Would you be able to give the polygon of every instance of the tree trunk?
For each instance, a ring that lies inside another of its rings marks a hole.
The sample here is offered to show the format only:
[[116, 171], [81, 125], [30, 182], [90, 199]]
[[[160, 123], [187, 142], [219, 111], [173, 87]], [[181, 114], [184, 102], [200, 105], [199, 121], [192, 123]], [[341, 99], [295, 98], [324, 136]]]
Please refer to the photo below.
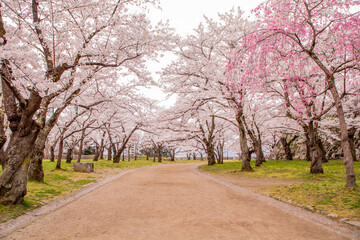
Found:
[[93, 156], [93, 161], [98, 161], [100, 153], [100, 147], [97, 143], [96, 146], [96, 148], [94, 158]]
[[319, 147], [321, 151], [322, 159], [322, 163], [327, 163], [328, 161], [328, 159], [326, 157], [326, 151], [324, 146], [320, 137], [317, 136]]
[[250, 164], [251, 159], [249, 153], [249, 148], [248, 148], [246, 135], [245, 128], [241, 120], [242, 114], [241, 110], [237, 112], [236, 118], [238, 125], [239, 136], [241, 153], [242, 165], [242, 171], [253, 171], [253, 170]]
[[104, 146], [100, 148], [99, 160], [100, 159], [104, 159]]
[[28, 173], [28, 179], [33, 181], [42, 182], [44, 181], [44, 177], [43, 164], [42, 164], [44, 156], [45, 145], [48, 134], [47, 132], [42, 129], [41, 129], [35, 143], [30, 159], [30, 163]]
[[83, 152], [83, 146], [85, 135], [85, 129], [83, 129], [79, 145], [79, 150], [77, 158], [77, 163], [80, 163]]
[[67, 150], [66, 163], [70, 164], [72, 160], [72, 156], [73, 148], [70, 148]]
[[[253, 151], [256, 155], [256, 162], [255, 166], [259, 167], [265, 160], [263, 152], [262, 147], [261, 135], [260, 130], [256, 124], [255, 119], [254, 121], [253, 119], [257, 134], [256, 134], [254, 130], [249, 128], [247, 124], [244, 116], [241, 117], [243, 118], [241, 118], [247, 132], [253, 143]], [[249, 154], [251, 158], [251, 151], [249, 151]]]
[[113, 163], [119, 163], [121, 158], [121, 154], [118, 154], [117, 150], [115, 153], [114, 151]]
[[217, 148], [217, 154], [216, 156], [218, 165], [219, 164], [223, 164], [224, 156], [224, 143], [218, 143]]
[[[119, 163], [120, 159], [120, 157], [126, 147], [127, 144], [133, 134], [138, 128], [138, 126], [137, 126], [135, 127], [134, 127], [132, 131], [129, 134], [129, 135], [124, 138], [126, 139], [123, 139], [122, 145], [119, 151], [115, 154], [114, 153], [114, 158], [113, 162], [115, 163]], [[123, 157], [123, 162], [124, 160], [124, 155]]]
[[44, 156], [44, 148], [43, 148], [36, 146], [36, 142], [35, 145], [35, 146], [32, 152], [32, 154], [30, 158], [30, 160], [28, 172], [28, 179], [32, 181], [42, 182], [44, 181], [44, 177], [43, 164], [42, 164]]
[[111, 161], [112, 159], [112, 148], [111, 143], [108, 149], [108, 161]]
[[321, 149], [320, 148], [319, 144], [316, 140], [316, 139], [311, 140], [311, 152], [310, 150], [311, 163], [310, 172], [314, 174], [323, 173], [324, 173], [322, 166], [323, 153]]
[[162, 147], [160, 146], [157, 147], [158, 162], [159, 163], [163, 162], [162, 161], [162, 155], [161, 151]]
[[130, 152], [131, 146], [128, 146], [128, 157], [127, 155], [128, 159], [128, 162], [130, 162], [131, 158], [131, 153]]
[[57, 158], [57, 162], [55, 170], [56, 169], [61, 169], [61, 163], [63, 152], [64, 139], [61, 136], [59, 143], [59, 150]]
[[256, 164], [257, 168], [259, 165], [260, 167], [262, 163], [266, 161], [265, 160], [263, 152], [261, 145], [261, 143], [259, 146], [259, 143], [255, 143], [257, 144], [254, 144], [254, 146], [256, 153]]
[[101, 142], [99, 152], [99, 157], [100, 159], [104, 159], [104, 142], [105, 132], [104, 132]]
[[206, 150], [208, 161], [208, 165], [210, 166], [215, 164], [216, 163], [214, 147], [213, 144], [206, 144]]
[[351, 153], [353, 158], [353, 161], [357, 161], [355, 147], [355, 138], [356, 128], [354, 127], [350, 127], [352, 128], [348, 129], [348, 135], [351, 149]]
[[53, 162], [55, 161], [55, 148], [56, 147], [52, 146], [50, 148], [50, 161]]
[[327, 81], [334, 100], [340, 124], [341, 140], [344, 156], [344, 161], [346, 172], [346, 186], [350, 188], [352, 187], [356, 187], [356, 181], [354, 169], [353, 158], [351, 151], [351, 145], [349, 140], [348, 133], [347, 125], [345, 120], [345, 116], [339, 95], [335, 86], [334, 79], [331, 79], [327, 78]]
[[120, 161], [120, 157], [122, 157], [118, 154], [117, 150], [117, 146], [114, 144], [113, 143], [112, 148], [113, 154], [112, 152], [113, 159], [113, 163], [119, 163]]
[[28, 131], [25, 135], [22, 131], [14, 131], [11, 135], [9, 143], [4, 155], [5, 155], [6, 167], [2, 173], [0, 177], [0, 204], [8, 205], [9, 204], [15, 204], [23, 202], [24, 197], [27, 192], [27, 175], [30, 158], [30, 154], [37, 136], [39, 132], [39, 128], [36, 123], [31, 121], [26, 128], [28, 127]]
[[341, 140], [344, 157], [343, 161], [345, 166], [346, 174], [346, 187], [351, 188], [356, 187], [356, 179], [354, 169], [353, 157], [351, 151], [351, 145], [349, 139], [347, 125], [343, 108], [339, 94], [336, 88], [335, 82], [334, 73], [325, 67], [317, 56], [312, 52], [308, 52], [309, 55], [319, 67], [323, 70], [326, 75], [325, 81], [332, 95], [335, 105], [340, 125]]
[[[11, 83], [16, 80], [13, 77], [9, 62], [5, 59], [1, 59], [1, 64], [0, 73], [2, 90], [4, 102], [4, 107], [9, 123], [9, 127], [12, 132], [10, 138], [6, 151], [3, 154], [3, 162], [6, 166], [0, 177], [0, 204], [14, 204], [21, 203], [27, 192], [26, 186], [27, 184], [27, 175], [31, 151], [32, 151], [34, 143], [39, 133], [39, 125], [33, 120], [33, 116], [40, 107], [41, 101], [42, 99], [38, 93], [32, 90], [31, 89], [29, 99], [20, 99], [21, 104], [17, 104], [14, 94], [10, 88]], [[2, 23], [1, 15], [0, 18]]]
[[[286, 135], [282, 137], [281, 136], [280, 141], [284, 149], [285, 154], [286, 158], [286, 160], [291, 161], [293, 160], [291, 149], [290, 144], [291, 146], [292, 141], [288, 142], [287, 139], [287, 135]], [[294, 137], [296, 137], [295, 135]]]
[[4, 147], [6, 143], [7, 139], [5, 129], [4, 121], [4, 117], [3, 113], [0, 113], [0, 164], [2, 165], [2, 169], [5, 169], [6, 166], [4, 157], [5, 157]]
[[170, 161], [175, 161], [175, 157], [176, 153], [174, 152], [177, 150], [173, 149], [175, 150], [171, 150], [169, 151], [170, 157]]
[[306, 159], [307, 161], [311, 161], [311, 157], [310, 153], [311, 149], [310, 144], [310, 140], [307, 132], [305, 130], [305, 136], [306, 152]]

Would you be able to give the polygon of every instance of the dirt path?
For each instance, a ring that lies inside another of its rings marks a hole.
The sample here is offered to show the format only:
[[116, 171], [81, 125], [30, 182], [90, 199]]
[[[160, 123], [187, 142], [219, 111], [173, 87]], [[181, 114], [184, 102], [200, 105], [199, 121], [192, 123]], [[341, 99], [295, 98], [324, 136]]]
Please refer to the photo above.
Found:
[[345, 237], [318, 225], [271, 206], [256, 198], [235, 188], [231, 188], [193, 171], [196, 164], [175, 164], [173, 165], [163, 165], [132, 171], [53, 212], [37, 219], [26, 227], [11, 234], [5, 239], [127, 239], [222, 239], [327, 239], [355, 239], [355, 235], [351, 238]]

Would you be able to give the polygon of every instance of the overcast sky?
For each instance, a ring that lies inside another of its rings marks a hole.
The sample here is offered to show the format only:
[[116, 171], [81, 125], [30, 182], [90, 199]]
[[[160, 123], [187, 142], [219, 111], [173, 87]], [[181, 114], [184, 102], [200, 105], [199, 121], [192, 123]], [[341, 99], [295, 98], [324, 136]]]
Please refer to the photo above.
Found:
[[[204, 15], [210, 18], [216, 19], [218, 13], [224, 13], [234, 8], [240, 7], [245, 12], [245, 16], [250, 15], [251, 10], [258, 6], [263, 0], [189, 0], [160, 0], [160, 5], [163, 11], [157, 10], [150, 10], [149, 16], [153, 22], [154, 25], [161, 20], [169, 20], [171, 27], [175, 28], [176, 32], [184, 37], [188, 34], [191, 34], [193, 29], [196, 28], [203, 19]], [[153, 71], [159, 71], [168, 64], [170, 63], [171, 57], [164, 56], [166, 57], [159, 63], [152, 62], [147, 66]], [[147, 90], [143, 89], [142, 92], [148, 96], [157, 99], [164, 100], [164, 94], [160, 89], [152, 88]], [[173, 105], [174, 99], [170, 99], [164, 105]]]
[[250, 11], [264, 0], [195, 0], [160, 0], [161, 4], [162, 12], [154, 11], [151, 15], [154, 20], [160, 17], [163, 19], [169, 19], [171, 26], [175, 28], [179, 34], [184, 34], [191, 33], [192, 29], [196, 28], [203, 19], [204, 15], [211, 18], [216, 18], [218, 12], [223, 13], [229, 11], [233, 7], [239, 7], [248, 14], [250, 14]]

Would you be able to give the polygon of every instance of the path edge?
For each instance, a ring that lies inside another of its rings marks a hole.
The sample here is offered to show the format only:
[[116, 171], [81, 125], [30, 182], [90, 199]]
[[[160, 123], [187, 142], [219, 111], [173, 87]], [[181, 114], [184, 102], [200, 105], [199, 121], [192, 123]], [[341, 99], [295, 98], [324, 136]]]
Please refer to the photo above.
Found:
[[280, 209], [282, 211], [300, 218], [307, 221], [315, 224], [321, 227], [336, 233], [342, 236], [357, 240], [360, 240], [360, 231], [356, 229], [349, 229], [353, 227], [347, 226], [343, 226], [342, 224], [328, 218], [319, 214], [314, 213], [295, 206], [290, 205], [272, 198], [265, 195], [260, 194], [247, 189], [217, 178], [209, 173], [205, 172], [199, 170], [198, 166], [194, 166], [192, 169], [193, 172], [198, 175], [206, 178], [216, 183], [231, 189], [252, 197], [267, 205]]
[[153, 166], [147, 166], [143, 167], [130, 169], [124, 171], [101, 180], [94, 183], [79, 190], [73, 194], [64, 197], [56, 200], [33, 210], [26, 213], [16, 218], [10, 220], [4, 223], [0, 223], [0, 238], [3, 238], [39, 218], [57, 210], [58, 209], [65, 206], [70, 203], [79, 198], [86, 195], [103, 186], [121, 177], [126, 174], [142, 169], [148, 168]]

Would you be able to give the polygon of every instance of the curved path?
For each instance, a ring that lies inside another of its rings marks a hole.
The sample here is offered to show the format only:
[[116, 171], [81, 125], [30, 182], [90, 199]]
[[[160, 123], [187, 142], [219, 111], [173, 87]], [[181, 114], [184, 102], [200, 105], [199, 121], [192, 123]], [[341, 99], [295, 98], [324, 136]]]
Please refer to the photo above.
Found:
[[269, 205], [251, 195], [217, 182], [196, 172], [194, 168], [199, 164], [173, 164], [146, 168], [130, 172], [82, 197], [75, 200], [53, 212], [39, 218], [25, 227], [9, 235], [6, 239], [127, 239], [187, 239], [278, 239], [323, 239], [327, 240], [338, 239], [355, 239], [355, 235], [349, 238], [330, 230]]

